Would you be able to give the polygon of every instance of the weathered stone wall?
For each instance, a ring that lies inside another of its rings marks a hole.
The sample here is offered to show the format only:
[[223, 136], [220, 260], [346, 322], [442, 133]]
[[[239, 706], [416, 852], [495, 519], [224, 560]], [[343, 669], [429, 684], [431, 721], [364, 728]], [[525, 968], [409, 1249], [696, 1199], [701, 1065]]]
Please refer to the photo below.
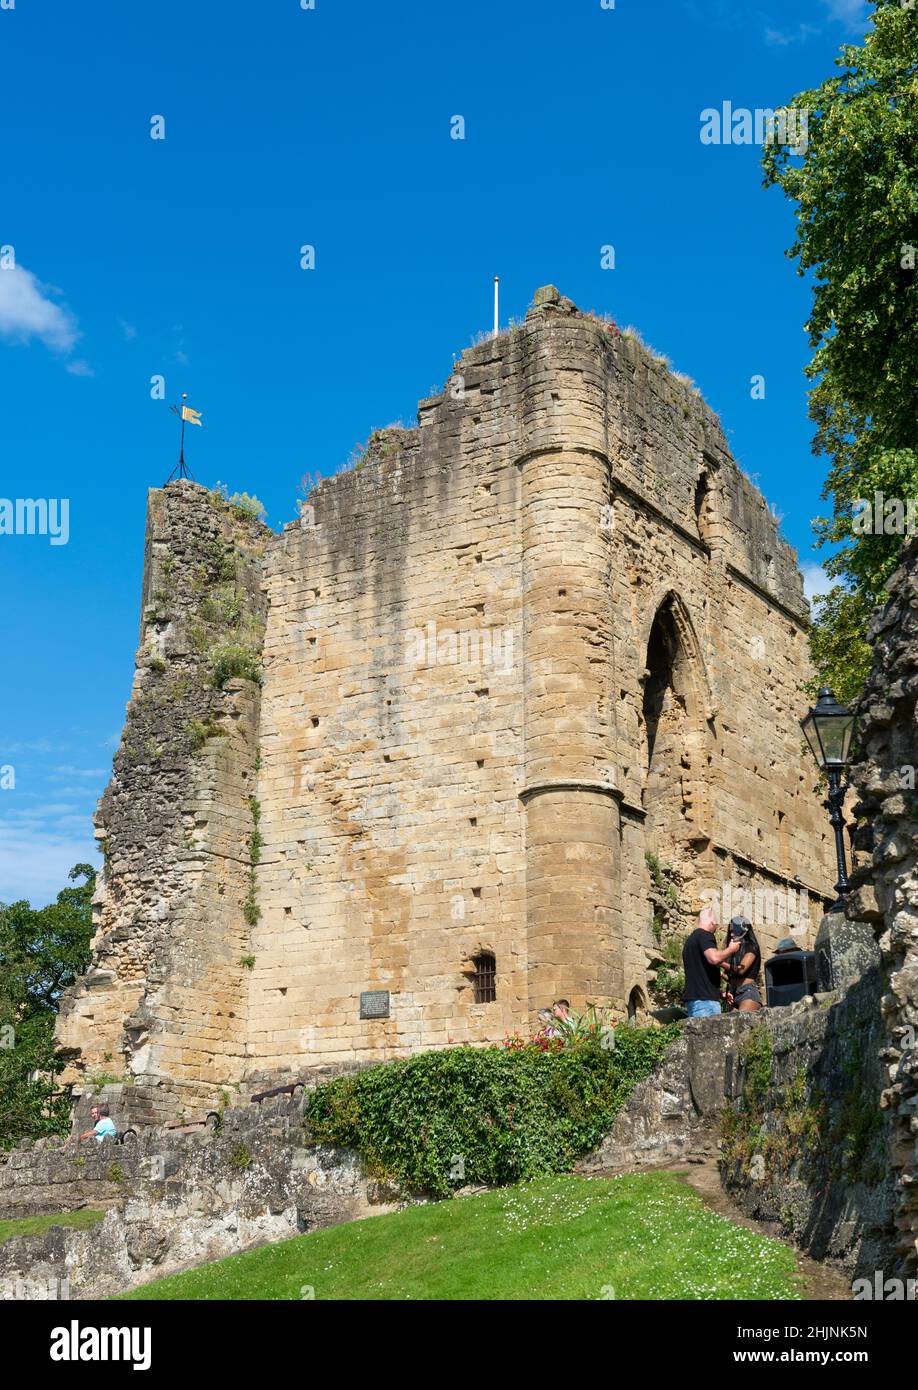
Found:
[[719, 1153], [724, 1107], [740, 1098], [742, 1090], [740, 1048], [751, 1017], [747, 1014], [734, 1014], [688, 1021], [653, 1072], [636, 1086], [631, 1096], [617, 1116], [610, 1131], [594, 1152], [577, 1165], [579, 1171], [588, 1173], [640, 1166], [713, 1158]]
[[137, 1176], [137, 1148], [132, 1144], [119, 1145], [86, 1141], [80, 1146], [46, 1140], [21, 1142], [14, 1150], [0, 1156], [0, 1220], [73, 1211], [83, 1207], [98, 1209], [106, 1208], [124, 1195], [124, 1183]]
[[[801, 582], [793, 555], [780, 538], [763, 499], [729, 456], [717, 418], [681, 382], [627, 340], [621, 340], [607, 413], [614, 526], [610, 576], [617, 704], [617, 742], [612, 777], [621, 779], [622, 797], [626, 996], [646, 982], [648, 962], [647, 904], [651, 889], [643, 856], [649, 849], [672, 868], [683, 912], [675, 915], [676, 928], [690, 927], [702, 894], [712, 894], [725, 920], [743, 890], [766, 907], [750, 911], [765, 955], [795, 927], [800, 944], [808, 943], [822, 913], [829, 876], [829, 827], [813, 793], [814, 773], [802, 755], [799, 720], [807, 702], [800, 689], [808, 665]], [[661, 608], [669, 612], [671, 640], [678, 644], [675, 680], [665, 699], [652, 756], [644, 711], [652, 631]]]
[[886, 1025], [882, 1099], [890, 1124], [889, 1162], [896, 1198], [896, 1220], [900, 1254], [910, 1274], [918, 1267], [918, 801], [915, 796], [918, 739], [918, 545], [913, 540], [903, 549], [902, 564], [888, 583], [889, 601], [874, 617], [870, 635], [874, 650], [873, 668], [859, 704], [859, 759], [850, 777], [860, 797], [855, 844], [870, 859], [853, 877], [850, 913], [868, 918], [875, 926], [886, 980], [881, 1004]]
[[843, 996], [823, 993], [791, 1006], [690, 1021], [654, 1072], [638, 1085], [600, 1147], [577, 1167], [589, 1172], [718, 1157], [726, 1190], [748, 1215], [769, 1224], [815, 1258], [831, 1258], [853, 1275], [898, 1274], [901, 1258], [896, 1229], [897, 1186], [889, 1168], [888, 1147], [892, 1132], [882, 1107], [884, 1027], [880, 1008], [883, 980], [877, 964]]
[[899, 1264], [894, 1227], [894, 1183], [888, 1167], [889, 1128], [881, 1104], [883, 1081], [881, 1055], [885, 1039], [880, 1003], [883, 982], [877, 965], [843, 995], [821, 994], [788, 1008], [771, 1008], [745, 1027], [738, 1048], [739, 1097], [723, 1123], [721, 1169], [725, 1185], [749, 1216], [775, 1223], [812, 1257], [837, 1260], [853, 1275], [896, 1274]]
[[[721, 1156], [723, 1178], [734, 1199], [757, 1219], [772, 1223], [813, 1256], [833, 1258], [855, 1276], [898, 1273], [902, 1247], [896, 1227], [900, 1190], [888, 1166], [887, 1146], [895, 1134], [882, 1105], [884, 1027], [879, 1005], [884, 980], [878, 965], [841, 998], [826, 993], [787, 1007], [688, 1022], [653, 1074], [638, 1084], [598, 1149], [577, 1167], [588, 1173]], [[181, 1268], [334, 1223], [397, 1207], [414, 1198], [367, 1178], [353, 1152], [304, 1145], [301, 1096], [227, 1109], [220, 1129], [187, 1134], [153, 1128], [122, 1144], [22, 1145], [0, 1169], [0, 1218], [109, 1204], [104, 1223], [88, 1232], [56, 1229], [40, 1237], [20, 1237], [0, 1247], [0, 1296], [19, 1296], [16, 1280], [69, 1280], [72, 1297], [104, 1296]]]
[[[142, 655], [126, 737], [101, 814], [110, 845], [94, 967], [62, 1014], [61, 1037], [90, 1066], [123, 1054], [161, 1114], [176, 1102], [212, 1108], [223, 1085], [334, 1061], [365, 1060], [525, 1029], [554, 996], [626, 1006], [645, 1002], [662, 948], [648, 851], [668, 867], [681, 923], [725, 883], [757, 885], [782, 899], [808, 888], [815, 902], [757, 926], [765, 952], [795, 924], [805, 938], [832, 877], [826, 819], [800, 759], [801, 681], [808, 676], [801, 576], [765, 502], [730, 458], [719, 422], [694, 391], [642, 347], [548, 289], [539, 291], [524, 324], [463, 354], [443, 394], [420, 403], [418, 428], [379, 431], [359, 466], [320, 484], [299, 520], [274, 537], [184, 484], [152, 494], [148, 595], [159, 589], [168, 558], [183, 576], [199, 572], [201, 539], [221, 537], [232, 547], [253, 627], [265, 616], [262, 689], [239, 684], [216, 712], [233, 737], [206, 740], [204, 758], [180, 744], [166, 785], [147, 761], [135, 769], [123, 750], [150, 715], [157, 675]], [[197, 691], [202, 659], [186, 636], [200, 605], [181, 598], [144, 635]], [[249, 924], [240, 912], [251, 878], [245, 826], [255, 776], [261, 846]], [[497, 958], [496, 1001], [475, 1003], [472, 963], [482, 951]], [[390, 1017], [361, 1019], [360, 994], [388, 991]]]
[[[480, 473], [459, 467], [458, 424], [452, 435], [435, 423], [421, 428], [438, 441], [422, 453], [415, 433], [389, 432], [377, 444], [380, 460], [325, 483], [311, 502], [313, 526], [289, 526], [272, 549], [268, 567], [269, 622], [266, 636], [260, 784], [265, 842], [260, 882], [262, 917], [253, 940], [251, 1007], [253, 1055], [264, 1068], [302, 1065], [302, 1061], [395, 1051], [501, 1034], [526, 1015], [522, 782], [522, 708], [518, 520], [513, 506], [498, 507], [486, 488], [508, 486], [498, 465]], [[501, 975], [496, 1005], [474, 1004], [469, 971], [479, 949], [495, 952]], [[358, 995], [371, 990], [390, 991], [392, 1017], [360, 1020]], [[463, 658], [456, 635], [477, 646]]]
[[[801, 935], [813, 929], [831, 876], [827, 823], [800, 757], [801, 680], [807, 673], [801, 578], [763, 500], [730, 459], [718, 421], [700, 399], [632, 340], [615, 335], [551, 291], [542, 291], [522, 327], [464, 353], [444, 395], [421, 403], [418, 430], [382, 432], [362, 468], [327, 481], [311, 496], [305, 526], [291, 525], [271, 549], [260, 781], [265, 843], [251, 1008], [253, 1050], [264, 1066], [296, 1067], [303, 1057], [369, 1055], [492, 1038], [532, 1023], [536, 1010], [558, 995], [624, 1005], [635, 987], [645, 990], [659, 944], [652, 935], [647, 849], [677, 867], [687, 910], [726, 881], [814, 894]], [[648, 746], [642, 700], [653, 617], [671, 595], [683, 681], [667, 698], [679, 717], [653, 775], [671, 802], [649, 807]], [[470, 962], [484, 948], [498, 958], [497, 1003], [474, 1004]], [[360, 1020], [358, 994], [378, 988], [391, 991], [391, 1019]], [[792, 915], [759, 931], [766, 951], [797, 922]], [[464, 658], [456, 634], [473, 644]]]
[[[0, 1298], [35, 1297], [42, 1283], [54, 1290], [67, 1279], [71, 1298], [101, 1298], [187, 1267], [346, 1220], [394, 1209], [400, 1200], [390, 1189], [367, 1179], [356, 1156], [348, 1151], [303, 1146], [302, 1097], [272, 1100], [228, 1110], [222, 1131], [183, 1135], [152, 1128], [133, 1142], [53, 1146], [46, 1142], [17, 1150], [15, 1170], [0, 1167], [0, 1217], [30, 1214], [37, 1210], [54, 1213], [82, 1205], [96, 1207], [116, 1196], [102, 1223], [85, 1231], [56, 1226], [43, 1235], [16, 1237], [0, 1245]], [[36, 1198], [29, 1211], [25, 1195]]]
[[92, 966], [62, 1003], [57, 1041], [74, 1056], [65, 1080], [84, 1081], [88, 1075], [133, 1076], [136, 1084], [124, 1093], [131, 1112], [122, 1119], [148, 1122], [187, 1105], [191, 1110], [218, 1100], [221, 1088], [241, 1080], [246, 1055], [249, 928], [246, 918], [260, 689], [253, 680], [229, 678], [233, 657], [257, 669], [265, 614], [259, 567], [269, 531], [263, 524], [193, 483], [181, 482], [150, 494], [140, 640], [133, 689], [111, 780], [97, 812], [97, 833], [105, 858], [96, 899]]

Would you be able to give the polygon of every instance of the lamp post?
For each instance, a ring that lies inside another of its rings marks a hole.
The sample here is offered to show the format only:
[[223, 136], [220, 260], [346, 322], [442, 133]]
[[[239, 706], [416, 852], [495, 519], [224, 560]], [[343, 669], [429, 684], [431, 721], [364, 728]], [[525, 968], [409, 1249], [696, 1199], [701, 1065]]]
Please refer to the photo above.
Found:
[[844, 824], [842, 809], [847, 788], [841, 779], [847, 764], [855, 717], [850, 711], [836, 701], [832, 689], [824, 688], [819, 691], [817, 702], [801, 722], [801, 726], [819, 767], [826, 773], [829, 791], [824, 804], [830, 813], [830, 820], [834, 830], [838, 880], [834, 886], [838, 897], [832, 911], [841, 909], [848, 889], [847, 869], [843, 834]]

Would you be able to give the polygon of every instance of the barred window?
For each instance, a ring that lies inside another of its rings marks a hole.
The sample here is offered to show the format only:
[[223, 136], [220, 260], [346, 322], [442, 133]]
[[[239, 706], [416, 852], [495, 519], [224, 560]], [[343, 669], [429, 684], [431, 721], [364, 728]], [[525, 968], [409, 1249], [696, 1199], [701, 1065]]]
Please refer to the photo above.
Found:
[[483, 952], [474, 958], [474, 974], [473, 978], [474, 988], [474, 1003], [487, 1003], [496, 1001], [496, 959], [493, 953]]

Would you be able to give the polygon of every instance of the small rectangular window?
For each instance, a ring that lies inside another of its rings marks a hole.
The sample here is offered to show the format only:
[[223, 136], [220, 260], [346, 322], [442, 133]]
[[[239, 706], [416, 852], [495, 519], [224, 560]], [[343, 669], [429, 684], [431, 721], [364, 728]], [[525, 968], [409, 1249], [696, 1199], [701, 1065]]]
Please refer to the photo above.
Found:
[[496, 1001], [496, 959], [492, 953], [485, 952], [477, 956], [474, 960], [474, 1003], [488, 1003]]

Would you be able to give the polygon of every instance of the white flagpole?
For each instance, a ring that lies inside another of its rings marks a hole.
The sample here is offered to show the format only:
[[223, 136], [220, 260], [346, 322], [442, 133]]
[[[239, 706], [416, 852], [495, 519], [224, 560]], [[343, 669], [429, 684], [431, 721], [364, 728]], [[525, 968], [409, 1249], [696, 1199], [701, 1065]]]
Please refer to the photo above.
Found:
[[499, 285], [499, 277], [495, 275], [494, 278], [494, 323], [493, 336], [496, 338], [499, 332], [499, 309], [498, 305]]

